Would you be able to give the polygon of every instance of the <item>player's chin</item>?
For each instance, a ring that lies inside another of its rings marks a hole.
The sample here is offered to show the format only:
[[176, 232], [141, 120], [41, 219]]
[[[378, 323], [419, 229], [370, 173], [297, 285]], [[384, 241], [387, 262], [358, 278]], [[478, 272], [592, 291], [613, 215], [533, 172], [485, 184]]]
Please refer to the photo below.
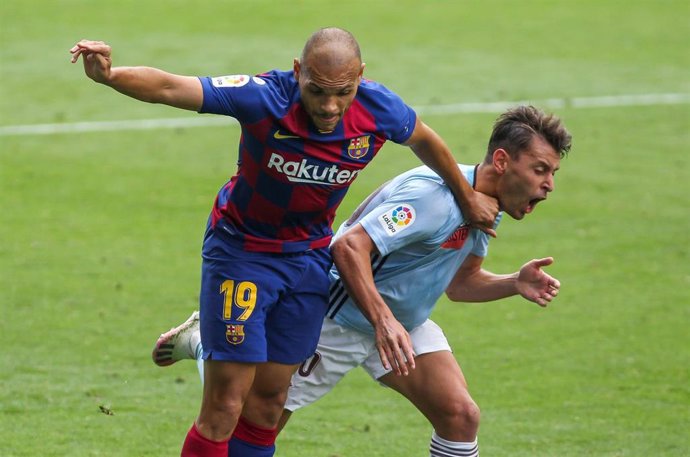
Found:
[[523, 219], [527, 215], [532, 213], [541, 199], [534, 199], [529, 201], [527, 205], [523, 207], [515, 209], [512, 213], [508, 212], [514, 219], [519, 220]]
[[339, 120], [339, 117], [334, 120], [316, 122], [315, 124], [320, 131], [329, 132], [335, 130]]
[[507, 214], [512, 218], [516, 220], [522, 220], [525, 216], [527, 213], [524, 209], [520, 209], [514, 208], [510, 209], [506, 208], [502, 208], [502, 211]]

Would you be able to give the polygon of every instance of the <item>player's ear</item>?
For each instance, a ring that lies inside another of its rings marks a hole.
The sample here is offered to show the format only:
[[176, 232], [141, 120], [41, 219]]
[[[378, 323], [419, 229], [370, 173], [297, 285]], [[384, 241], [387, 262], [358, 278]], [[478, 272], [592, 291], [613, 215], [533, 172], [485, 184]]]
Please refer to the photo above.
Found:
[[358, 86], [361, 84], [363, 76], [364, 69], [365, 67], [365, 63], [361, 63], [359, 69], [359, 70], [356, 81]]
[[507, 151], [502, 148], [497, 148], [493, 153], [492, 163], [496, 171], [501, 176], [506, 170], [510, 161], [510, 157]]
[[300, 70], [300, 62], [298, 58], [294, 58], [293, 61], [293, 71], [295, 80], [299, 80]]

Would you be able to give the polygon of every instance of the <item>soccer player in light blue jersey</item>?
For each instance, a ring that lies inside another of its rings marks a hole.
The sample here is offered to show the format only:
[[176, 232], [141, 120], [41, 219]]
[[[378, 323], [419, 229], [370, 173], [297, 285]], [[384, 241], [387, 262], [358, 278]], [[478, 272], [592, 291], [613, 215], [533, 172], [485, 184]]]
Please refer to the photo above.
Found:
[[[440, 327], [429, 319], [436, 302], [445, 293], [452, 301], [485, 302], [517, 295], [545, 307], [559, 292], [560, 282], [541, 269], [553, 262], [552, 257], [530, 260], [513, 274], [496, 274], [483, 269], [482, 262], [488, 251], [489, 235], [469, 226], [442, 179], [427, 167], [419, 167], [398, 176], [370, 195], [336, 233], [331, 249], [335, 264], [330, 273], [330, 293], [329, 308], [314, 355], [304, 362], [293, 376], [280, 426], [285, 424], [292, 412], [317, 400], [330, 391], [349, 370], [361, 366], [376, 380], [404, 395], [427, 417], [434, 429], [430, 445], [430, 455], [436, 457], [464, 456], [473, 457], [479, 454], [477, 440], [479, 410], [469, 393], [463, 373]], [[476, 190], [498, 199], [501, 211], [493, 226], [498, 227], [503, 212], [520, 221], [554, 190], [554, 176], [571, 145], [571, 137], [559, 119], [530, 106], [520, 106], [505, 112], [496, 120], [483, 163], [457, 166]], [[161, 336], [152, 354], [157, 364], [168, 364], [198, 355], [198, 334], [194, 316], [185, 324]], [[403, 326], [414, 354], [395, 354], [387, 340], [398, 333]]]

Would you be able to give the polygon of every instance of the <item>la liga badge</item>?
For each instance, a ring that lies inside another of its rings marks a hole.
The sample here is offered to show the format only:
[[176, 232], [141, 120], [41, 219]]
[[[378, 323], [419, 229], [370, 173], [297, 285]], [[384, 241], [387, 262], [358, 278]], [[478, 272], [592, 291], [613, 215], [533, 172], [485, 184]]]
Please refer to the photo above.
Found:
[[214, 87], [241, 87], [249, 83], [250, 79], [251, 79], [249, 75], [228, 75], [226, 76], [212, 77], [212, 83]]
[[409, 204], [402, 204], [380, 215], [377, 219], [388, 235], [392, 236], [411, 226], [414, 222], [416, 218], [416, 212], [413, 206]]

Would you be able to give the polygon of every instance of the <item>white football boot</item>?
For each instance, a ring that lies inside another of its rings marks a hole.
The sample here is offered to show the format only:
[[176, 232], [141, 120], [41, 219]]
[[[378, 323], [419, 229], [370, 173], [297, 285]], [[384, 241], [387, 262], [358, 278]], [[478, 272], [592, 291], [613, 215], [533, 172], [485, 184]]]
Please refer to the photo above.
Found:
[[194, 311], [191, 315], [185, 322], [163, 334], [159, 337], [152, 352], [152, 358], [154, 363], [159, 366], [169, 366], [180, 360], [187, 359], [196, 359], [196, 353], [197, 347], [200, 343], [200, 332], [199, 328], [200, 324], [198, 311]]

